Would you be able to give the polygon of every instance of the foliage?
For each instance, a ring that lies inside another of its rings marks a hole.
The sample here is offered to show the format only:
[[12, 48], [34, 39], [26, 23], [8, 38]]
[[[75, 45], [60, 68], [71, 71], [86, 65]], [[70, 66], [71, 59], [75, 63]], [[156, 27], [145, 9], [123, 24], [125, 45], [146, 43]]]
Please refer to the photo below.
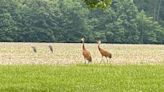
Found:
[[[156, 20], [152, 19], [151, 14], [147, 17], [147, 12], [142, 11], [135, 6], [133, 0], [112, 0], [114, 1], [108, 0], [72, 0], [0, 0], [0, 41], [19, 42], [75, 42], [79, 42], [80, 37], [86, 37], [88, 42], [95, 42], [95, 40], [100, 39], [105, 42], [120, 43], [164, 43], [164, 28], [159, 24], [163, 24], [161, 20]], [[158, 19], [162, 19], [162, 12], [158, 18]], [[88, 9], [85, 3], [90, 7], [94, 9]], [[95, 7], [105, 8], [104, 10], [100, 9]]]
[[112, 1], [113, 0], [83, 0], [86, 4], [87, 5], [91, 8], [105, 8], [111, 5]]
[[144, 10], [148, 16], [152, 16], [154, 20], [158, 21], [164, 28], [164, 16], [163, 18], [164, 14], [164, 0], [157, 0], [155, 3], [154, 0], [134, 0], [134, 3], [139, 7], [137, 8], [141, 11]]

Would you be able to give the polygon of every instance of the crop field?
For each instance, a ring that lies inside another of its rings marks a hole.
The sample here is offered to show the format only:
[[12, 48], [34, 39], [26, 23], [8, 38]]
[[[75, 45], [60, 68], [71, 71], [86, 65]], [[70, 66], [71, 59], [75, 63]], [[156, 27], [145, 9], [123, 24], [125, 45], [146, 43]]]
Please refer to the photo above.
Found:
[[[84, 60], [82, 54], [82, 46], [79, 42], [79, 44], [75, 44], [71, 43], [70, 44], [62, 43], [0, 43], [0, 64], [6, 65], [13, 64], [65, 64], [80, 64], [84, 63]], [[102, 44], [101, 47], [107, 50], [112, 53], [113, 58], [109, 60], [109, 64], [164, 64], [164, 45], [133, 45], [123, 44], [125, 45], [117, 44]], [[86, 48], [90, 51], [93, 59], [93, 63], [96, 64], [100, 63], [101, 57], [97, 47], [97, 44], [85, 44]], [[54, 53], [51, 53], [48, 47], [49, 44], [51, 44], [54, 50]], [[31, 46], [35, 46], [37, 51], [37, 53], [33, 52]], [[104, 63], [106, 63], [106, 59], [104, 57]]]
[[0, 65], [0, 92], [164, 92], [164, 66], [162, 65], [96, 65], [87, 65], [81, 64], [79, 65], [70, 65], [66, 66], [50, 65], [6, 65], [4, 66]]
[[[89, 64], [84, 64], [84, 60], [82, 54], [82, 46], [79, 42], [79, 44], [68, 43], [70, 44], [58, 43], [0, 43], [0, 92], [164, 92], [164, 45], [148, 45], [114, 44], [102, 44], [101, 47], [107, 50], [112, 53], [112, 60], [111, 58], [107, 64], [105, 57], [104, 62], [100, 64], [101, 56], [97, 48], [97, 44], [85, 44], [86, 48], [90, 51], [93, 59], [93, 63]], [[52, 45], [54, 51], [53, 53], [49, 50], [48, 45]], [[36, 47], [36, 54], [31, 47], [32, 46]]]

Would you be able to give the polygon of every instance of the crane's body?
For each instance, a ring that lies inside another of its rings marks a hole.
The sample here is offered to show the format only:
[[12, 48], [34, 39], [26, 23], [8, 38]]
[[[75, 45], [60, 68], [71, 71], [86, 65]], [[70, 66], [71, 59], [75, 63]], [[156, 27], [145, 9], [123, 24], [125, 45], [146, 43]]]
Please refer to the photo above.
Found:
[[105, 57], [112, 58], [112, 54], [105, 50], [101, 48], [100, 47], [99, 45], [98, 48], [102, 56]]
[[101, 42], [100, 40], [96, 42], [98, 43], [98, 49], [102, 56], [101, 62], [103, 59], [103, 57], [106, 57], [108, 63], [108, 57], [109, 59], [112, 58], [112, 54], [106, 50], [101, 48], [100, 46]]
[[87, 59], [88, 62], [92, 62], [92, 58], [90, 53], [85, 47], [84, 42], [84, 38], [81, 39], [81, 40], [83, 44], [82, 46], [84, 59], [85, 59], [85, 64]]

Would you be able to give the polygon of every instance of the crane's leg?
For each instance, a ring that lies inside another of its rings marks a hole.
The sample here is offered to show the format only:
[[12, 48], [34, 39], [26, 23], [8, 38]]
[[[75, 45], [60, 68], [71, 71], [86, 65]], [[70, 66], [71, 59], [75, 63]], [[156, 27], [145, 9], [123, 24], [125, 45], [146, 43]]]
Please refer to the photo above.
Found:
[[86, 59], [84, 57], [84, 64], [86, 64]]
[[105, 65], [105, 61], [103, 57], [103, 62]]
[[85, 64], [87, 64], [87, 60], [85, 58]]
[[103, 60], [103, 55], [100, 62], [101, 64]]
[[111, 58], [108, 57], [109, 64], [111, 64], [111, 60], [110, 62]]
[[88, 60], [88, 64], [91, 64], [90, 60], [89, 62]]
[[108, 58], [106, 56], [107, 64], [108, 62]]

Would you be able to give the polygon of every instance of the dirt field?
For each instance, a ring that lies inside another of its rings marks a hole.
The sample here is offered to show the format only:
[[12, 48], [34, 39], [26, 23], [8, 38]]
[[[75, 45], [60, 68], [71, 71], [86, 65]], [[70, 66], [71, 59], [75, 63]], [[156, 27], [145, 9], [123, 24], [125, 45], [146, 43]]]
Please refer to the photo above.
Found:
[[[7, 64], [75, 64], [84, 63], [84, 60], [82, 54], [82, 46], [79, 42], [79, 44], [53, 43], [0, 43], [0, 64], [6, 65]], [[113, 58], [109, 61], [111, 65], [112, 64], [164, 64], [164, 45], [131, 45], [123, 44], [125, 45], [115, 44], [102, 44], [101, 47], [107, 50], [112, 53]], [[90, 51], [93, 59], [93, 63], [99, 63], [101, 59], [101, 56], [97, 48], [97, 44], [85, 44], [87, 49]], [[48, 47], [49, 44], [53, 45], [54, 53], [51, 53]], [[37, 53], [33, 52], [31, 46], [35, 46], [37, 50]], [[104, 60], [105, 61], [106, 61], [105, 57]]]

